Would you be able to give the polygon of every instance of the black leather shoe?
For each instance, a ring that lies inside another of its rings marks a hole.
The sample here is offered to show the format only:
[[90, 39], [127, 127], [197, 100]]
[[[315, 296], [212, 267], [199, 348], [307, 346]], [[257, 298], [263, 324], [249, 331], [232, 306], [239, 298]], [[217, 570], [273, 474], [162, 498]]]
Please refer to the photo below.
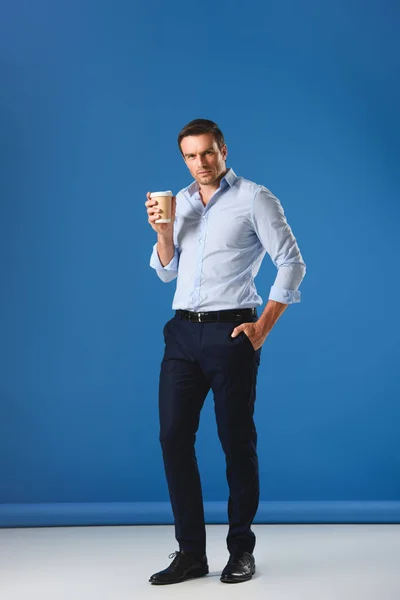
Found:
[[222, 573], [220, 580], [225, 583], [237, 583], [250, 580], [255, 572], [255, 562], [253, 554], [246, 552], [231, 554], [229, 560]]
[[149, 580], [152, 584], [163, 585], [177, 583], [190, 579], [204, 576], [209, 573], [209, 569], [206, 556], [200, 557], [193, 554], [185, 553], [180, 551], [172, 553], [169, 557], [174, 559], [170, 566], [164, 570], [156, 573], [151, 576]]

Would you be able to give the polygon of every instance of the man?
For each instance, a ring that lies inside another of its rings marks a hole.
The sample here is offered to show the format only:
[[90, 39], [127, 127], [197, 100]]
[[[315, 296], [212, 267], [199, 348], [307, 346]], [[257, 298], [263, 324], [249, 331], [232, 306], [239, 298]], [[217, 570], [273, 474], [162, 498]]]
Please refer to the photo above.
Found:
[[[159, 391], [160, 439], [179, 549], [169, 557], [174, 559], [169, 567], [151, 576], [152, 584], [171, 584], [207, 574], [206, 539], [201, 485], [194, 447], [201, 409], [209, 390], [213, 391], [218, 434], [226, 457], [226, 472], [229, 489], [228, 511], [229, 529], [226, 540], [230, 556], [221, 576], [221, 582], [234, 583], [249, 580], [255, 572], [254, 548], [255, 536], [251, 528], [259, 503], [259, 479], [256, 447], [257, 435], [253, 419], [256, 382], [262, 345], [274, 325], [288, 305], [300, 301], [299, 286], [305, 274], [305, 264], [279, 201], [268, 189], [236, 175], [232, 169], [226, 167], [227, 149], [222, 132], [213, 121], [198, 118], [185, 126], [178, 136], [178, 145], [194, 182], [172, 198], [172, 223], [157, 224], [161, 211], [148, 192], [146, 202], [148, 221], [158, 235], [149, 264], [164, 283], [177, 278], [177, 287], [173, 302], [174, 316], [164, 327], [165, 350], [160, 372]], [[278, 270], [266, 307], [258, 318], [256, 308], [263, 302], [255, 288], [254, 279], [267, 252]]]

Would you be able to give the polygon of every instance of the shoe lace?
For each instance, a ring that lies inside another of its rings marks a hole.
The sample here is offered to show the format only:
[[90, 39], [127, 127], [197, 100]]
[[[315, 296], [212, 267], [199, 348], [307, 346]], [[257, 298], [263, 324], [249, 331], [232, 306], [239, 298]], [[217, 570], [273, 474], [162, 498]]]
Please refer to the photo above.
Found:
[[171, 565], [169, 566], [175, 566], [175, 565], [179, 559], [181, 555], [181, 552], [179, 551], [175, 551], [169, 555], [169, 559], [174, 559]]

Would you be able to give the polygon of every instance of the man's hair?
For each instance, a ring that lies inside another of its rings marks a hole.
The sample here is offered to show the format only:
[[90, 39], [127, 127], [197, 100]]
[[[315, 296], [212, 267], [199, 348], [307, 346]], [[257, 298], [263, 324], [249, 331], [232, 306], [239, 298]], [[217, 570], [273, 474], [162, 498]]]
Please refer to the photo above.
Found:
[[219, 128], [217, 124], [210, 120], [206, 119], [195, 119], [188, 123], [181, 131], [178, 136], [178, 145], [182, 155], [181, 144], [182, 139], [188, 136], [194, 136], [203, 134], [208, 133], [212, 133], [220, 150], [225, 144], [224, 136], [222, 132]]

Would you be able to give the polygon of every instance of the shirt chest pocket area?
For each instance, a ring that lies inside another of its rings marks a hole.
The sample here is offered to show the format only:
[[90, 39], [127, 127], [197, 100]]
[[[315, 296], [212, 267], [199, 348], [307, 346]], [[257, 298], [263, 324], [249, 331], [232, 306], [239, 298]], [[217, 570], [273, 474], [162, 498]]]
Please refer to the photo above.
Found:
[[226, 212], [221, 214], [219, 222], [209, 229], [207, 233], [207, 244], [214, 249], [244, 251], [249, 251], [259, 241], [253, 228], [251, 221], [241, 214], [234, 214], [230, 215]]

